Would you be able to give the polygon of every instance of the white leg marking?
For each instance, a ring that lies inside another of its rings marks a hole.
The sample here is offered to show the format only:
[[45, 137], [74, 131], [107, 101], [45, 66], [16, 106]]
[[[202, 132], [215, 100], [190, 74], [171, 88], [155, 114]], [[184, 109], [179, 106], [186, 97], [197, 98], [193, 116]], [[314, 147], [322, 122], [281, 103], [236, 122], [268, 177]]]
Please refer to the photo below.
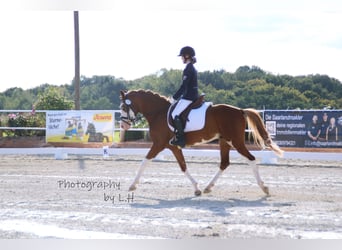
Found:
[[137, 173], [135, 178], [129, 189], [129, 191], [132, 191], [136, 189], [136, 184], [140, 183], [139, 182], [139, 178], [140, 179], [147, 165], [151, 160], [144, 158], [146, 159], [143, 159]]
[[257, 183], [261, 189], [262, 189], [265, 194], [269, 195], [269, 190], [267, 186], [264, 186], [264, 183], [261, 178], [259, 172], [259, 167], [254, 160], [251, 164], [252, 164], [253, 169], [253, 173], [256, 179]]
[[204, 193], [209, 193], [211, 192], [211, 188], [213, 187], [220, 176], [222, 175], [223, 171], [224, 170], [219, 169], [212, 179], [208, 184], [206, 188], [204, 189]]
[[184, 173], [186, 175], [193, 185], [195, 190], [195, 195], [197, 196], [201, 195], [201, 190], [199, 189], [197, 181], [195, 181], [195, 180], [190, 174], [187, 169]]

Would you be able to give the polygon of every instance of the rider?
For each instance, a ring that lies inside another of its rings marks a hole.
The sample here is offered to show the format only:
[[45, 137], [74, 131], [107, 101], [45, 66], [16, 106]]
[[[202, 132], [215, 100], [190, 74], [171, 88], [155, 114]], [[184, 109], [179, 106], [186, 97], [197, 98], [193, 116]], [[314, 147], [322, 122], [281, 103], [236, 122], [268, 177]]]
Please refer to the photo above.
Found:
[[180, 116], [181, 113], [194, 101], [199, 97], [198, 92], [197, 72], [193, 64], [196, 64], [195, 52], [193, 48], [189, 46], [181, 48], [179, 55], [186, 66], [183, 72], [182, 79], [182, 83], [180, 87], [176, 93], [172, 96], [172, 101], [179, 100], [176, 106], [171, 115], [174, 121], [175, 129], [175, 136], [170, 143], [183, 148], [185, 146], [184, 129]]

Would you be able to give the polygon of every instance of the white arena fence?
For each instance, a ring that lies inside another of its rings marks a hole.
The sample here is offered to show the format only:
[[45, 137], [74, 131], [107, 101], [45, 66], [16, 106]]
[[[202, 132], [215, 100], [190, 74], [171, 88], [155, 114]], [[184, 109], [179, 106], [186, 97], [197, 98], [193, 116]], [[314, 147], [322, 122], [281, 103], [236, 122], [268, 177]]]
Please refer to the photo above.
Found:
[[[63, 160], [68, 159], [68, 156], [73, 155], [90, 155], [103, 156], [104, 159], [108, 159], [108, 157], [117, 157], [135, 155], [141, 155], [142, 159], [147, 153], [149, 149], [147, 148], [90, 148], [56, 148], [49, 147], [45, 148], [0, 148], [0, 155], [44, 155], [53, 157], [57, 160]], [[342, 153], [300, 152], [284, 152], [284, 159], [318, 160], [335, 161], [341, 161], [341, 167], [342, 165]], [[187, 156], [210, 157], [217, 157], [219, 160], [219, 150], [211, 149], [186, 149], [188, 148], [182, 150], [186, 158]], [[262, 164], [277, 164], [278, 157], [273, 152], [266, 150], [260, 151], [250, 151], [255, 157], [260, 159]], [[156, 160], [163, 160], [165, 156], [171, 156], [172, 152], [165, 148], [156, 158]], [[235, 149], [230, 152], [230, 158], [243, 158]], [[107, 153], [104, 153], [105, 149]]]
[[[116, 148], [118, 147], [109, 148], [107, 146], [102, 148], [73, 148], [65, 147], [27, 148], [0, 148], [0, 155], [50, 155], [56, 159], [59, 160], [67, 159], [69, 155], [102, 155], [105, 159], [109, 156], [138, 155], [145, 156], [149, 149], [147, 148]], [[291, 159], [314, 160], [341, 161], [341, 167], [342, 165], [342, 153], [312, 152], [284, 152], [284, 159]], [[220, 157], [219, 150], [211, 149], [183, 149], [184, 156]], [[261, 160], [261, 163], [266, 164], [277, 164], [278, 157], [272, 152], [267, 150], [257, 151], [251, 151], [251, 153]], [[1, 110], [0, 113], [30, 113], [32, 110]], [[172, 155], [172, 151], [166, 149], [158, 155], [156, 159], [163, 160], [164, 156]], [[32, 130], [46, 130], [46, 128], [29, 127], [15, 127], [15, 129]], [[120, 127], [115, 127], [115, 125], [119, 123], [115, 119], [115, 113], [120, 113], [120, 110], [114, 110], [114, 127], [114, 131], [121, 131]], [[232, 150], [230, 154], [231, 158], [243, 157], [236, 151]], [[135, 130], [138, 131], [148, 131], [148, 128], [132, 128], [131, 131]], [[14, 129], [14, 127], [0, 127], [0, 130], [10, 129]], [[34, 112], [47, 112], [42, 110], [38, 110]]]

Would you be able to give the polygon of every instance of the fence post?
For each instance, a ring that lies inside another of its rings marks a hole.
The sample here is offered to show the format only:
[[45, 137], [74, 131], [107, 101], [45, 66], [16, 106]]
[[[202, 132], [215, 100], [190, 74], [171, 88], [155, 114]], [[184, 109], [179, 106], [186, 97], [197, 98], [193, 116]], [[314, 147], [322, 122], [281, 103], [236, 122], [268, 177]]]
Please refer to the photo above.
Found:
[[64, 160], [68, 158], [68, 154], [65, 152], [63, 148], [56, 148], [55, 155], [55, 159], [58, 160]]
[[261, 154], [262, 155], [261, 164], [277, 164], [277, 156], [271, 151], [262, 151]]

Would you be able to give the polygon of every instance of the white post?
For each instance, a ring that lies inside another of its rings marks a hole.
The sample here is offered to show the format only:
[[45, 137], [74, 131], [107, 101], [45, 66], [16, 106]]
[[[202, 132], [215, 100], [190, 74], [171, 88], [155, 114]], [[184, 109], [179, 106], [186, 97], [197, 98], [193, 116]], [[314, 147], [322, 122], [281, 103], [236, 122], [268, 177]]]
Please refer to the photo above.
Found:
[[262, 151], [261, 154], [262, 155], [261, 164], [277, 164], [277, 156], [271, 151]]
[[55, 152], [55, 159], [58, 160], [64, 160], [68, 158], [68, 154], [66, 152], [65, 153], [63, 148], [62, 148], [57, 148]]

